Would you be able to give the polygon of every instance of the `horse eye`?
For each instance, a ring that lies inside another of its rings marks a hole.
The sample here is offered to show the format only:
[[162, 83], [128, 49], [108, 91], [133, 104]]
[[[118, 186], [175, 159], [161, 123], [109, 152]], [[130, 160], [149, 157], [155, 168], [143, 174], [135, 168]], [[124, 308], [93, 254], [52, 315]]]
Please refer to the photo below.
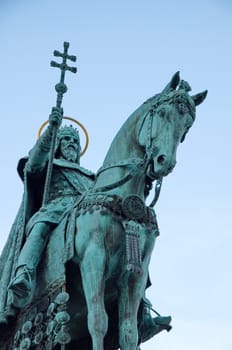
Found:
[[178, 109], [181, 114], [184, 114], [188, 112], [188, 108], [185, 103], [181, 102], [182, 103], [178, 103]]

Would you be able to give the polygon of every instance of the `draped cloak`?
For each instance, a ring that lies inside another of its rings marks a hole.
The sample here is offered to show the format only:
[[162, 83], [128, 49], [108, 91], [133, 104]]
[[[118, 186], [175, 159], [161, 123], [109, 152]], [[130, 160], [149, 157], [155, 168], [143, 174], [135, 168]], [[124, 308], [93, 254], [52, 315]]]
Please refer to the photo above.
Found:
[[[0, 323], [7, 323], [8, 317], [12, 315], [12, 311], [10, 297], [8, 291], [8, 286], [14, 275], [19, 255], [23, 245], [30, 230], [36, 222], [46, 221], [57, 224], [63, 228], [63, 233], [65, 233], [66, 222], [65, 213], [69, 211], [71, 206], [66, 204], [71, 198], [63, 196], [56, 187], [56, 181], [54, 184], [53, 192], [50, 193], [50, 200], [47, 211], [41, 212], [41, 206], [45, 177], [45, 173], [37, 177], [26, 172], [26, 165], [28, 158], [21, 158], [17, 168], [19, 175], [24, 183], [24, 191], [21, 204], [0, 257]], [[94, 179], [94, 174], [88, 170], [75, 163], [72, 163], [62, 159], [54, 159], [53, 166], [53, 171], [57, 169], [61, 177], [72, 187], [73, 193], [78, 198], [89, 188]], [[65, 261], [64, 252], [61, 250], [64, 249], [64, 236], [62, 236], [62, 242], [60, 242], [61, 236], [54, 238], [59, 244], [59, 251], [57, 255], [57, 244], [58, 243], [54, 243], [56, 250], [51, 250], [47, 256], [52, 256], [55, 262], [52, 264], [59, 263], [64, 265]], [[48, 276], [48, 280], [53, 281], [56, 277], [53, 272], [53, 275]], [[62, 208], [56, 212], [56, 206], [58, 202]], [[62, 228], [56, 231], [60, 234]], [[50, 239], [53, 239], [53, 233], [51, 233]], [[58, 275], [63, 275], [60, 270]], [[52, 211], [55, 215], [49, 215]], [[50, 262], [46, 261], [47, 265]]]

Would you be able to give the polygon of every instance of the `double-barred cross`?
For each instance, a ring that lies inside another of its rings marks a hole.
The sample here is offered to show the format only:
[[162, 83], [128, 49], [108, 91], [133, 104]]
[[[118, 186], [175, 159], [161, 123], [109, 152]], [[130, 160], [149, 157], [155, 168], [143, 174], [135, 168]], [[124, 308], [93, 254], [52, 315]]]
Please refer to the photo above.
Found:
[[62, 53], [57, 50], [53, 51], [53, 55], [57, 57], [62, 57], [62, 63], [58, 63], [54, 61], [51, 61], [51, 66], [59, 68], [61, 71], [60, 83], [56, 84], [55, 89], [57, 93], [57, 97], [56, 106], [60, 108], [62, 103], [63, 94], [67, 92], [68, 88], [64, 82], [65, 74], [66, 71], [70, 71], [74, 73], [78, 72], [76, 67], [69, 67], [66, 63], [68, 59], [74, 62], [76, 61], [76, 56], [68, 54], [69, 43], [68, 42], [64, 42], [64, 52]]

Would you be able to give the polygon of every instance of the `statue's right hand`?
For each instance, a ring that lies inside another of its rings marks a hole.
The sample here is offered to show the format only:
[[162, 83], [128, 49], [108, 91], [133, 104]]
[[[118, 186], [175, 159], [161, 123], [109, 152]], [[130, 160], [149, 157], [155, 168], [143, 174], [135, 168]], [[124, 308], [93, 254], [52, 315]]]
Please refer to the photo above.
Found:
[[49, 124], [51, 127], [55, 126], [60, 127], [60, 126], [62, 122], [63, 110], [62, 108], [54, 107], [53, 106], [52, 111], [49, 117]]

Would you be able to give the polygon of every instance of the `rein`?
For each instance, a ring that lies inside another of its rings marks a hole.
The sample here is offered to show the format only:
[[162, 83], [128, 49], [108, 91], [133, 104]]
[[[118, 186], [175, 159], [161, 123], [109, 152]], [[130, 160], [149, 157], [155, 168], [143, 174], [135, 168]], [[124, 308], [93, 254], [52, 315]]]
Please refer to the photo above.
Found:
[[144, 165], [146, 162], [146, 153], [143, 160], [142, 158], [142, 160], [138, 158], [136, 159], [132, 159], [132, 165], [130, 162], [128, 165], [128, 161], [122, 161], [117, 163], [113, 163], [108, 166], [100, 168], [97, 174], [97, 176], [104, 171], [114, 167], [121, 167], [125, 166], [131, 168], [127, 174], [121, 179], [111, 184], [102, 186], [95, 189], [94, 190], [98, 192], [102, 192], [110, 190], [118, 187], [123, 185], [131, 179], [141, 167], [141, 169], [145, 168]]
[[[128, 182], [132, 178], [133, 178], [140, 169], [145, 171], [151, 161], [154, 154], [155, 149], [152, 145], [152, 120], [154, 115], [155, 109], [153, 105], [146, 114], [144, 120], [149, 116], [149, 121], [147, 131], [148, 136], [147, 139], [148, 141], [145, 147], [146, 151], [143, 159], [135, 158], [127, 160], [123, 160], [118, 162], [114, 162], [106, 166], [102, 166], [98, 171], [96, 176], [109, 169], [116, 167], [128, 167], [129, 169], [128, 173], [119, 180], [108, 185], [105, 185], [94, 189], [94, 191], [99, 192], [104, 192], [121, 186]], [[148, 207], [153, 207], [156, 203], [159, 197], [160, 191], [161, 189], [162, 179], [158, 179], [156, 183], [154, 198]]]

